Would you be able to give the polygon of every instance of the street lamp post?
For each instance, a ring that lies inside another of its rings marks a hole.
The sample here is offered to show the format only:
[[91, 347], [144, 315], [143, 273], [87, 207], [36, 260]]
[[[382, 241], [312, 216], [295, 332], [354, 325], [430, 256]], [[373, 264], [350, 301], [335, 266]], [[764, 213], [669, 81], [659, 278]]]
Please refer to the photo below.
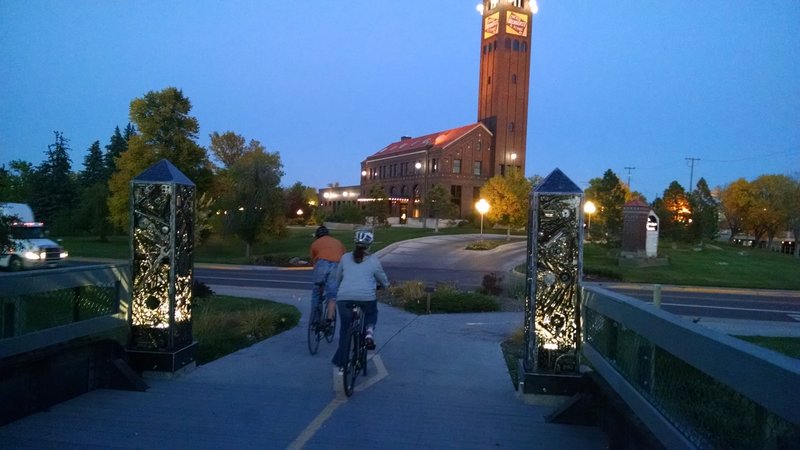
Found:
[[586, 241], [590, 241], [591, 218], [592, 214], [596, 213], [596, 207], [594, 203], [590, 201], [586, 201], [584, 205], [584, 211], [587, 215], [587, 230]]
[[476, 209], [480, 214], [481, 218], [480, 229], [480, 236], [481, 242], [483, 239], [483, 220], [484, 214], [488, 212], [490, 208], [489, 203], [484, 199], [480, 199], [475, 205]]

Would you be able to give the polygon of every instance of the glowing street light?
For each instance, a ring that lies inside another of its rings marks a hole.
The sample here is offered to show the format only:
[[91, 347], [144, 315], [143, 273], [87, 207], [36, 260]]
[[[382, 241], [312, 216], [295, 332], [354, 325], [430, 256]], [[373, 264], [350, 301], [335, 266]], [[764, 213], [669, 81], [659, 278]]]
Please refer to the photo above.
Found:
[[591, 215], [596, 212], [596, 208], [595, 204], [591, 201], [586, 201], [584, 205], [584, 211], [587, 215], [587, 234], [586, 241], [590, 240]]
[[480, 232], [480, 236], [481, 242], [483, 239], [483, 219], [484, 215], [489, 211], [490, 207], [489, 203], [484, 199], [481, 198], [475, 205], [476, 209], [480, 214], [481, 218]]
[[302, 209], [298, 209], [296, 212], [297, 216], [302, 217], [304, 213]]

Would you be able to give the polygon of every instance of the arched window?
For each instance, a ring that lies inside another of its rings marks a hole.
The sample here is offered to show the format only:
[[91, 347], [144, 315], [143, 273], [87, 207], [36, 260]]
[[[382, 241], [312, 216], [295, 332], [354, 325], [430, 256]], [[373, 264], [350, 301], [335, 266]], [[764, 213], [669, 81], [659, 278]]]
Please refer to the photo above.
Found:
[[513, 51], [519, 51], [520, 49], [520, 44], [519, 40], [515, 39], [513, 42]]
[[526, 42], [522, 42], [521, 46], [522, 52], [527, 52], [527, 44]]
[[511, 81], [512, 84], [516, 84], [517, 82], [517, 78], [516, 74], [512, 74]]

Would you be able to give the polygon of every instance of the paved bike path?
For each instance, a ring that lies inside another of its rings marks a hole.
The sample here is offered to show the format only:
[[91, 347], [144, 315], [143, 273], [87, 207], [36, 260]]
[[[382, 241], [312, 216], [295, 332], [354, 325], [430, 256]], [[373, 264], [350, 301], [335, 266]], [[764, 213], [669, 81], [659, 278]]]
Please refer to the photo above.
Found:
[[222, 294], [268, 298], [295, 305], [304, 313], [300, 324], [293, 329], [208, 364], [172, 380], [148, 378], [149, 389], [145, 392], [96, 390], [0, 428], [0, 448], [61, 448], [85, 450], [98, 448], [202, 448], [227, 449], [304, 448], [308, 449], [359, 448], [403, 449], [411, 448], [508, 449], [589, 449], [606, 447], [606, 435], [598, 428], [544, 423], [550, 408], [525, 404], [514, 390], [505, 366], [499, 343], [522, 323], [522, 313], [496, 313], [417, 316], [385, 305], [380, 305], [376, 356], [369, 362], [369, 376], [357, 379], [357, 392], [348, 399], [341, 392], [341, 378], [334, 373], [330, 360], [336, 346], [322, 341], [318, 355], [309, 355], [306, 345], [306, 324], [309, 301], [307, 291], [282, 291], [218, 286], [213, 289]]

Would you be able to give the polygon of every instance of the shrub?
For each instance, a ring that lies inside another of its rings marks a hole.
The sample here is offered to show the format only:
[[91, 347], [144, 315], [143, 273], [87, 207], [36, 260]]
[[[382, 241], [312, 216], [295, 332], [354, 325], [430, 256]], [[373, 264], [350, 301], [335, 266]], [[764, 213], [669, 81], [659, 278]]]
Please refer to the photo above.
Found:
[[485, 294], [497, 296], [502, 293], [503, 289], [501, 284], [503, 280], [502, 276], [494, 272], [483, 276], [481, 292]]
[[[487, 312], [498, 311], [500, 307], [498, 302], [494, 299], [488, 296], [478, 293], [463, 292], [447, 289], [434, 291], [431, 296], [430, 307], [432, 313], [455, 313], [478, 312]], [[419, 314], [427, 312], [427, 295], [426, 297], [413, 301], [407, 303], [403, 306], [407, 311]]]
[[204, 298], [209, 297], [215, 293], [206, 283], [198, 281], [195, 279], [193, 279], [192, 294], [194, 298]]

